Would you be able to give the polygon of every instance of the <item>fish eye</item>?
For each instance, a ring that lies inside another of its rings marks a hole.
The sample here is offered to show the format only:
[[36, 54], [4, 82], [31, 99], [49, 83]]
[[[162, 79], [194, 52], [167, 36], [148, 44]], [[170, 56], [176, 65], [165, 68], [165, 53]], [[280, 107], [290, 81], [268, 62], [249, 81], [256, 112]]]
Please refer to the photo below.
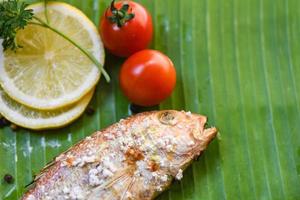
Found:
[[158, 114], [160, 115], [158, 116], [159, 120], [162, 124], [169, 125], [175, 125], [177, 122], [175, 112], [171, 111], [164, 111]]

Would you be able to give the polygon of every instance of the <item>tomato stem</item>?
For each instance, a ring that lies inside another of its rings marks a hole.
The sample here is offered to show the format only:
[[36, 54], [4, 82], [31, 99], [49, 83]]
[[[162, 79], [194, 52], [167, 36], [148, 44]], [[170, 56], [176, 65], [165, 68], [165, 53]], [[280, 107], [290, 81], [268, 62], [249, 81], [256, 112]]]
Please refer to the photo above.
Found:
[[111, 23], [115, 23], [120, 28], [127, 22], [133, 19], [135, 15], [133, 14], [135, 13], [129, 13], [129, 4], [125, 3], [124, 3], [120, 9], [117, 9], [115, 6], [115, 0], [112, 0], [110, 7], [110, 10], [112, 14], [112, 16], [109, 16], [108, 19]]

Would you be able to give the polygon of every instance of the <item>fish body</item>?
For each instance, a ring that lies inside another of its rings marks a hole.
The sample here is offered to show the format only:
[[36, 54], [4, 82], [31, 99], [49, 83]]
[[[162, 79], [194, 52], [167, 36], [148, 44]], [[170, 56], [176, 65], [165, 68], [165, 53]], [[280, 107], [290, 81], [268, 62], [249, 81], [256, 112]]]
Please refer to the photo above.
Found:
[[54, 200], [74, 199], [97, 200], [101, 199], [106, 200], [125, 200], [141, 199], [146, 200], [154, 198], [169, 186], [173, 178], [181, 179], [183, 170], [204, 150], [212, 139], [216, 136], [217, 132], [216, 128], [211, 128], [205, 129], [206, 117], [188, 112], [169, 110], [164, 111], [156, 111], [139, 114], [119, 122], [86, 138], [57, 157], [52, 164], [46, 167], [35, 179], [33, 186], [22, 198], [24, 200], [45, 200], [56, 199]]

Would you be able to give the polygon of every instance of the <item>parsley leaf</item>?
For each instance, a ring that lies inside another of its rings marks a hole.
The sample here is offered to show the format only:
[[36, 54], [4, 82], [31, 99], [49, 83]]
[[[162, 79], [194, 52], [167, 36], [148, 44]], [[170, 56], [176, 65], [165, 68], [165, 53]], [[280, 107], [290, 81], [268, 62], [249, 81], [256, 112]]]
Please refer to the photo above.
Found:
[[33, 16], [33, 10], [31, 9], [26, 9], [28, 5], [29, 4], [27, 4], [23, 2], [21, 3], [17, 0], [4, 0], [0, 5], [0, 39], [3, 39], [2, 45], [4, 49], [4, 51], [8, 49], [10, 49], [14, 51], [21, 46], [18, 45], [16, 41], [16, 34], [18, 30], [23, 29], [32, 18]]

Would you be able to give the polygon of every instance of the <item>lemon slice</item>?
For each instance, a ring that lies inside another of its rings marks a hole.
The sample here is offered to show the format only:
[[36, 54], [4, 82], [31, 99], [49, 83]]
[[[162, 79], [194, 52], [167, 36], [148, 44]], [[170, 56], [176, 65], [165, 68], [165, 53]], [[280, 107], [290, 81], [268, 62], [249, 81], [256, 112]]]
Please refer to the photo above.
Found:
[[[57, 109], [76, 102], [89, 92], [97, 83], [100, 77], [100, 71], [86, 55], [68, 41], [56, 33], [46, 28], [36, 25], [27, 25], [24, 30], [18, 31], [16, 38], [18, 43], [24, 48], [19, 48], [16, 52], [8, 51], [0, 54], [0, 81], [3, 88], [10, 97], [23, 104], [36, 109], [46, 110]], [[49, 2], [47, 8], [49, 24], [75, 41], [82, 47], [93, 54], [93, 55], [103, 66], [104, 62], [104, 49], [97, 29], [91, 21], [79, 10], [65, 3]], [[38, 3], [28, 7], [34, 10], [35, 16], [45, 21], [44, 3]]]
[[64, 126], [70, 123], [79, 117], [84, 111], [91, 99], [95, 90], [93, 89], [78, 102], [73, 105], [68, 106], [61, 109], [49, 111], [43, 111], [31, 108], [23, 105], [17, 102], [8, 96], [0, 86], [0, 111], [1, 115], [10, 121], [22, 127], [36, 130], [56, 128]]

